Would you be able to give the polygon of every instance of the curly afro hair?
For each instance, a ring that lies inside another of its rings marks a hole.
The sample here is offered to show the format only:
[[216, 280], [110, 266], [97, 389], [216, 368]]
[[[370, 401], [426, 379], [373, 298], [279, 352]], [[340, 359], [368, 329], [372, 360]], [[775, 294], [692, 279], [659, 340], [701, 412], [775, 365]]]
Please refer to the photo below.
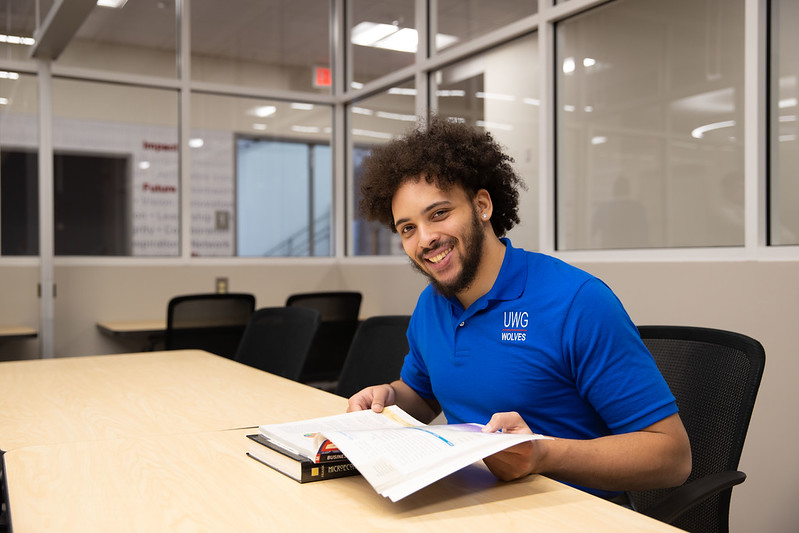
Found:
[[423, 177], [443, 190], [447, 190], [456, 185], [462, 187], [472, 198], [479, 189], [486, 189], [493, 202], [492, 227], [499, 238], [520, 221], [518, 215], [519, 188], [525, 188], [524, 183], [512, 168], [513, 159], [504, 153], [491, 134], [474, 129], [461, 122], [449, 121], [435, 115], [427, 128], [420, 124], [405, 136], [373, 148], [370, 155], [364, 160], [362, 166], [360, 211], [365, 218], [378, 221], [396, 232], [393, 221], [392, 200], [395, 193], [405, 182]]

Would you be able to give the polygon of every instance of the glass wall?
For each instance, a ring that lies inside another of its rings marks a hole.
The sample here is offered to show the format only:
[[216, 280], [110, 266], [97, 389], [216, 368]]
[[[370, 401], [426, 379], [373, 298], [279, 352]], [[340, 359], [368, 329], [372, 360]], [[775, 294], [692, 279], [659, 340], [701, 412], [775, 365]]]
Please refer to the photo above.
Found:
[[[330, 255], [331, 216], [330, 207], [330, 194], [331, 160], [330, 147], [312, 142], [286, 141], [246, 138], [239, 138], [237, 142], [237, 225], [239, 229], [237, 241], [238, 256], [290, 256], [294, 257]], [[320, 202], [316, 196], [323, 196]]]
[[413, 82], [406, 82], [391, 87], [386, 91], [353, 103], [349, 109], [349, 117], [353, 146], [352, 162], [353, 172], [353, 209], [352, 238], [354, 255], [405, 255], [398, 235], [377, 223], [364, 220], [357, 211], [360, 200], [360, 188], [361, 162], [369, 153], [372, 146], [386, 142], [396, 136], [404, 134], [415, 125], [417, 117], [414, 113], [414, 99], [417, 92]]
[[58, 255], [180, 256], [178, 104], [178, 91], [58, 78], [53, 80], [53, 145], [56, 158], [54, 162], [56, 224], [55, 229], [55, 250]]
[[351, 15], [348, 47], [351, 54], [351, 78], [348, 86], [353, 89], [361, 89], [363, 85], [414, 63], [418, 40], [415, 12], [415, 0], [349, 0]]
[[[329, 255], [331, 251], [332, 173], [331, 144], [332, 114], [330, 106], [316, 104], [199, 93], [192, 93], [191, 165], [192, 256], [279, 255]], [[283, 159], [276, 152], [282, 148], [293, 154]], [[294, 152], [294, 147], [303, 152], [303, 157]], [[298, 239], [305, 243], [301, 246], [296, 245]]]
[[743, 169], [744, 1], [686, 0], [663, 2], [656, 0], [616, 0], [561, 22], [556, 26], [557, 248], [565, 250], [627, 248], [720, 246], [739, 246], [744, 244]]
[[330, 38], [330, 2], [314, 0], [238, 0], [226, 7], [218, 0], [190, 0], [191, 29], [191, 76], [194, 80], [257, 88], [330, 93], [332, 85]]
[[529, 193], [522, 196], [520, 209], [521, 227], [527, 228], [531, 237], [525, 241], [525, 246], [537, 248], [538, 224], [537, 210], [538, 152], [538, 137], [540, 101], [536, 35], [532, 34], [476, 56], [465, 59], [433, 73], [431, 77], [432, 105], [440, 115], [460, 120], [489, 132], [514, 159], [516, 169], [527, 185]]
[[38, 219], [38, 96], [35, 76], [4, 70], [0, 66], [0, 256], [37, 255], [39, 250]]
[[160, 0], [156, 1], [125, 1], [123, 8], [114, 8], [97, 5], [58, 59], [58, 64], [109, 71], [168, 77], [177, 77], [177, 21], [175, 0]]
[[[51, 97], [57, 255], [177, 257], [403, 255], [398, 239], [390, 231], [362, 220], [357, 212], [360, 163], [373, 147], [407, 131], [428, 109], [487, 130], [506, 148], [529, 188], [521, 196], [521, 224], [510, 233], [519, 245], [548, 252], [621, 249], [727, 248], [719, 254], [751, 247], [745, 228], [768, 226], [768, 245], [799, 245], [799, 153], [796, 126], [799, 43], [792, 29], [799, 18], [796, 1], [769, 0], [768, 50], [758, 61], [768, 62], [768, 109], [758, 110], [768, 117], [768, 155], [745, 142], [744, 106], [752, 103], [753, 84], [744, 78], [744, 53], [753, 37], [745, 33], [744, 0], [615, 0], [604, 2], [495, 1], [461, 0], [239, 0], [234, 9], [220, 0], [128, 1], [120, 8], [95, 7], [60, 54], [49, 65], [30, 58], [36, 28], [55, 1], [0, 0], [0, 240], [2, 256], [38, 254], [39, 93]], [[744, 162], [762, 156], [769, 161], [768, 175], [748, 176]], [[767, 205], [745, 212], [745, 193], [767, 190]], [[78, 198], [103, 206], [90, 218], [79, 218]], [[263, 220], [257, 206], [280, 204], [275, 220]], [[554, 28], [554, 42], [538, 39], [542, 23]], [[271, 196], [243, 193], [245, 187], [266, 185]], [[430, 53], [418, 53], [419, 35], [429, 35]], [[35, 73], [46, 64], [41, 81]]]
[[507, 25], [537, 12], [537, 2], [529, 0], [495, 0], [488, 2], [481, 0], [436, 0], [433, 24], [437, 37], [431, 41], [431, 46], [434, 52], [440, 52], [457, 43], [462, 43]]
[[774, 0], [771, 6], [771, 111], [770, 115], [771, 121], [770, 150], [771, 162], [769, 235], [771, 245], [799, 245], [799, 128], [796, 123], [799, 110], [799, 35], [795, 30], [799, 17], [799, 3], [792, 0]]
[[36, 3], [30, 0], [1, 0], [0, 5], [0, 60], [26, 60], [34, 43], [33, 34], [36, 27]]

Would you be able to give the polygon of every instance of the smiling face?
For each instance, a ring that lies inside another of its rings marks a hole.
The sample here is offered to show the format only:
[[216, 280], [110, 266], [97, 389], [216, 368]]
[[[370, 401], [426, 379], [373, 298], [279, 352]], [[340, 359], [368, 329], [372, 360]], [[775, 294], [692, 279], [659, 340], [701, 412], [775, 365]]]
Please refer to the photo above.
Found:
[[446, 297], [456, 296], [470, 288], [477, 276], [482, 259], [485, 240], [485, 231], [481, 212], [481, 192], [472, 200], [461, 187], [455, 186], [445, 191], [423, 179], [406, 181], [393, 196], [392, 209], [396, 229], [401, 237], [404, 250], [416, 268], [428, 277], [437, 290]]

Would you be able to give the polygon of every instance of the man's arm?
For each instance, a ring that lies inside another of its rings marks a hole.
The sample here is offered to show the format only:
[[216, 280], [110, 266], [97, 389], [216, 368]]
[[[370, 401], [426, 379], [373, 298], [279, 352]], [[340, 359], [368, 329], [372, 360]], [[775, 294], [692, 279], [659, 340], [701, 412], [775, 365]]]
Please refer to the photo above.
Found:
[[440, 407], [434, 399], [428, 400], [422, 398], [410, 387], [400, 379], [388, 384], [374, 386], [365, 388], [351, 397], [348, 402], [348, 412], [361, 410], [372, 409], [377, 412], [381, 412], [384, 406], [396, 404], [405, 411], [418, 420], [424, 423], [430, 423], [441, 411]]
[[[602, 490], [620, 491], [672, 487], [683, 483], [691, 472], [691, 454], [689, 440], [678, 414], [674, 414], [639, 431], [587, 440], [554, 439], [537, 440], [515, 446], [486, 458], [485, 463], [496, 476], [504, 480], [516, 479], [531, 473], [540, 473], [561, 481]], [[496, 413], [485, 427], [484, 431], [492, 432], [500, 430], [510, 433], [533, 433], [517, 413]]]

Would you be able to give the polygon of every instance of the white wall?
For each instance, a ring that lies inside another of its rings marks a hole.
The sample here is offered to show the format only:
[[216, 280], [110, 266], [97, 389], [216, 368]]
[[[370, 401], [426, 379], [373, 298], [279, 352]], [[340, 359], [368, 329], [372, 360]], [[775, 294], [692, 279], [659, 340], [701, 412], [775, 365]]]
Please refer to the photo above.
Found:
[[[799, 261], [748, 262], [597, 262], [576, 264], [605, 280], [617, 292], [637, 324], [688, 324], [735, 330], [759, 339], [765, 347], [767, 356], [766, 368], [740, 467], [749, 476], [744, 484], [733, 489], [731, 528], [733, 533], [799, 531], [799, 512], [793, 502], [799, 490], [799, 455], [794, 451], [799, 432], [792, 409], [799, 404], [799, 388], [794, 384], [799, 373], [795, 329], [799, 324]], [[147, 340], [141, 338], [123, 342], [102, 335], [95, 326], [96, 321], [157, 318], [165, 315], [166, 301], [174, 294], [213, 290], [215, 276], [228, 276], [231, 290], [255, 292], [259, 307], [282, 304], [289, 293], [322, 289], [350, 289], [364, 292], [363, 315], [410, 313], [425, 281], [402, 260], [352, 260], [340, 263], [333, 260], [272, 263], [191, 264], [124, 266], [57, 266], [56, 275], [57, 288], [55, 352], [59, 357], [141, 350]], [[0, 285], [5, 303], [0, 308], [0, 324], [20, 323], [37, 326], [38, 304], [35, 294], [38, 271], [36, 266], [0, 266]], [[0, 342], [0, 359], [35, 356], [37, 340]]]

